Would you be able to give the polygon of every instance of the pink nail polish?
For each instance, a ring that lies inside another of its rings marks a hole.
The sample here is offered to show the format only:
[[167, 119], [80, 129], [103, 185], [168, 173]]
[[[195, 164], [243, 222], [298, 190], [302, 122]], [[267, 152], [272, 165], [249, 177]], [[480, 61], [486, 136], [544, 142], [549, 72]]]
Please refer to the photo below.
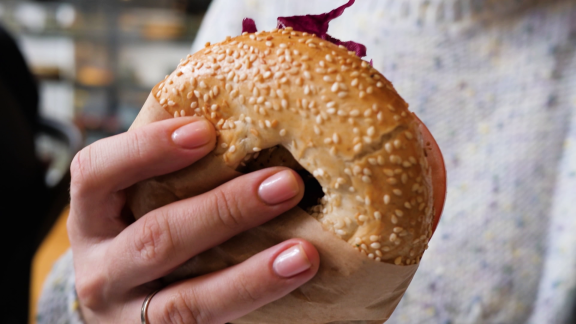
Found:
[[173, 142], [177, 145], [183, 148], [188, 149], [192, 149], [200, 147], [210, 142], [211, 138], [210, 125], [205, 121], [199, 120], [185, 125], [179, 128], [173, 132], [172, 137]]
[[275, 174], [263, 181], [258, 190], [258, 194], [262, 200], [268, 204], [273, 205], [278, 204], [292, 198], [298, 194], [300, 190], [298, 183], [292, 171], [288, 170], [284, 170]]
[[289, 248], [276, 257], [273, 264], [273, 268], [277, 275], [286, 278], [291, 277], [300, 273], [310, 268], [311, 264], [308, 258], [301, 245], [302, 244], [298, 244]]

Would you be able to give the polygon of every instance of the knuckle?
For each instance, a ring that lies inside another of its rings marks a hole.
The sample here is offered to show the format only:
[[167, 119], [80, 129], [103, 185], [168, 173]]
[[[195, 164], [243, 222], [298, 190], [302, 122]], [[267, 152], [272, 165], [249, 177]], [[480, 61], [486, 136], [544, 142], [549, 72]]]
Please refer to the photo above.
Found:
[[143, 223], [140, 232], [135, 235], [133, 245], [136, 256], [147, 263], [162, 262], [163, 258], [168, 255], [174, 250], [173, 234], [169, 226], [164, 217], [153, 215], [149, 215], [149, 217], [142, 218]]
[[261, 299], [262, 292], [255, 288], [254, 284], [250, 284], [250, 280], [245, 276], [240, 276], [235, 280], [233, 282], [233, 287], [237, 293], [238, 298], [240, 302], [247, 304], [251, 304], [255, 303]]
[[87, 275], [77, 275], [75, 279], [75, 287], [77, 296], [80, 303], [85, 307], [94, 310], [98, 308], [103, 305], [104, 298], [103, 297], [103, 287], [105, 286], [106, 282], [104, 277], [95, 275]]
[[147, 140], [146, 135], [139, 131], [134, 131], [136, 132], [131, 132], [128, 138], [127, 144], [130, 148], [126, 151], [131, 155], [129, 159], [138, 160], [143, 159], [145, 154], [145, 146], [144, 144]]
[[236, 229], [240, 227], [244, 224], [246, 219], [245, 214], [242, 209], [233, 195], [227, 195], [224, 191], [220, 189], [216, 189], [214, 193], [212, 202], [215, 206], [214, 210], [216, 210], [219, 217], [218, 218], [224, 226], [232, 229]]
[[211, 323], [211, 316], [208, 312], [200, 310], [198, 299], [191, 293], [186, 294], [179, 292], [170, 299], [165, 306], [162, 314], [163, 322], [181, 324], [200, 324]]

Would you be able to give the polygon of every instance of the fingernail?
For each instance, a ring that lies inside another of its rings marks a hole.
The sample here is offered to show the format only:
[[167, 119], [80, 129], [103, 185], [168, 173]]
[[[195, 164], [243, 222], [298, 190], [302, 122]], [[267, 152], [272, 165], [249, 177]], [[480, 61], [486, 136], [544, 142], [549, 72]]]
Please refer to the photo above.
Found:
[[261, 199], [268, 204], [272, 205], [280, 203], [292, 198], [298, 194], [300, 190], [298, 183], [291, 170], [284, 170], [273, 175], [262, 182], [259, 188], [258, 193]]
[[183, 126], [174, 131], [172, 135], [172, 139], [175, 144], [183, 148], [188, 149], [192, 149], [200, 147], [210, 142], [211, 138], [210, 126], [206, 121], [200, 120]]
[[311, 264], [308, 258], [301, 245], [302, 244], [298, 244], [293, 246], [286, 250], [276, 257], [273, 263], [273, 268], [277, 275], [286, 278], [291, 277], [300, 273], [310, 268]]

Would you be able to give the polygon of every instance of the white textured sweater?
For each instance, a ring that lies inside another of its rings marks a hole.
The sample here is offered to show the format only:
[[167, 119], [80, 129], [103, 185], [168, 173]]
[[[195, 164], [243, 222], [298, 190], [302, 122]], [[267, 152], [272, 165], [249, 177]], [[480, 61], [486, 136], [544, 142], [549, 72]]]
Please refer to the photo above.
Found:
[[[342, 40], [352, 40], [365, 44], [376, 68], [394, 83], [397, 90], [432, 131], [445, 156], [448, 174], [448, 194], [444, 214], [416, 275], [404, 298], [388, 323], [428, 323], [432, 324], [491, 323], [573, 323], [576, 303], [576, 1], [480, 0], [359, 0], [341, 16], [330, 24], [329, 34]], [[289, 0], [215, 0], [204, 21], [193, 50], [199, 49], [206, 41], [221, 41], [228, 35], [240, 35], [242, 17], [252, 17], [260, 30], [275, 28], [276, 17], [327, 12], [347, 1]], [[46, 288], [47, 294], [53, 293], [48, 282]], [[50, 315], [50, 307], [40, 308]]]

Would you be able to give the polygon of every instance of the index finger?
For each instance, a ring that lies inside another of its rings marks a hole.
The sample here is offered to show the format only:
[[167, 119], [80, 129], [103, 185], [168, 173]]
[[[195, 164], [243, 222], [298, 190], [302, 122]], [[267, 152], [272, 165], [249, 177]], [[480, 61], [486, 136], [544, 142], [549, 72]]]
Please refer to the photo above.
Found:
[[[98, 141], [79, 152], [75, 157], [71, 166], [71, 209], [72, 223], [83, 227], [99, 229], [98, 223], [107, 217], [120, 215], [121, 206], [117, 201], [116, 193], [140, 181], [156, 176], [169, 173], [183, 168], [199, 160], [214, 148], [216, 140], [215, 131], [212, 125], [203, 118], [195, 117], [180, 117], [161, 121], [118, 135]], [[112, 204], [116, 210], [109, 210]]]

